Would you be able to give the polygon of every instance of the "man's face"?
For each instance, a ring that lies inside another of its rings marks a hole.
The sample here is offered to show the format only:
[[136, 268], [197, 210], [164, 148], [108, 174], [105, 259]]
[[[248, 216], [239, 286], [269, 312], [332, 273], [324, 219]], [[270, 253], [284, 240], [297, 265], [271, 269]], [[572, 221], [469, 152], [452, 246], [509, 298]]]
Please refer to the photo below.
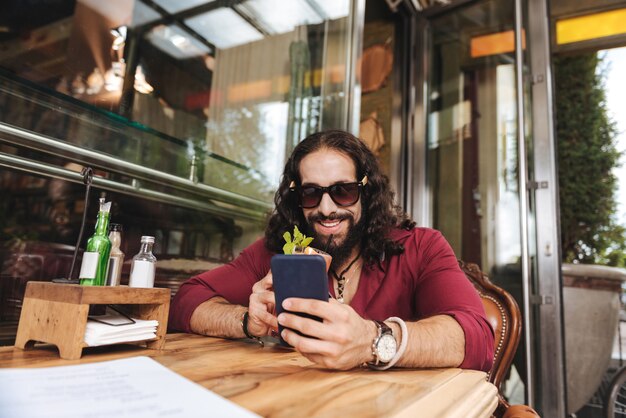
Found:
[[[316, 237], [316, 247], [324, 249], [330, 235], [333, 234], [332, 247], [341, 247], [354, 230], [353, 226], [361, 220], [362, 210], [361, 199], [349, 206], [339, 206], [333, 201], [328, 193], [324, 193], [318, 206], [311, 208], [303, 208], [303, 213]], [[358, 181], [355, 165], [350, 157], [338, 151], [329, 149], [321, 149], [307, 155], [301, 160], [299, 169], [302, 186], [312, 185], [326, 187], [339, 183], [350, 183]], [[347, 240], [352, 244], [353, 240]]]

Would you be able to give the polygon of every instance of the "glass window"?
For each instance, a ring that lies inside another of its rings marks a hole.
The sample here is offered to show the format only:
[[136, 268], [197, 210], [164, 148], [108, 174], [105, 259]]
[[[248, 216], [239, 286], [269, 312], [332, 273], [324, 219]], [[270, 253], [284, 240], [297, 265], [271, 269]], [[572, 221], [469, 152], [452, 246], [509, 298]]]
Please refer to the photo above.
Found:
[[316, 130], [347, 127], [348, 74], [353, 27], [350, 0], [300, 0], [297, 15], [283, 1], [253, 0], [224, 2], [211, 0], [55, 0], [37, 3], [11, 0], [0, 3], [0, 284], [0, 344], [12, 342], [26, 281], [67, 277], [84, 209], [81, 168], [93, 166], [95, 173], [83, 242], [94, 231], [96, 198], [103, 193], [115, 203], [111, 221], [124, 225], [123, 248], [127, 258], [121, 282], [127, 280], [131, 257], [138, 251], [141, 234], [156, 236], [154, 251], [158, 259], [156, 284], [176, 291], [181, 282], [197, 273], [231, 260], [240, 250], [262, 235], [265, 217], [273, 205], [273, 197], [286, 156], [300, 139]]
[[5, 3], [6, 13], [2, 13], [5, 29], [0, 34], [0, 103], [5, 110], [0, 117], [0, 122], [113, 156], [125, 161], [270, 203], [287, 152], [307, 133], [329, 127], [346, 127], [346, 121], [336, 115], [345, 115], [347, 81], [350, 2], [298, 1], [286, 8], [271, 0], [234, 1], [226, 8], [222, 2], [193, 0], [181, 1], [54, 1], [55, 8], [43, 7], [32, 8], [16, 0]]

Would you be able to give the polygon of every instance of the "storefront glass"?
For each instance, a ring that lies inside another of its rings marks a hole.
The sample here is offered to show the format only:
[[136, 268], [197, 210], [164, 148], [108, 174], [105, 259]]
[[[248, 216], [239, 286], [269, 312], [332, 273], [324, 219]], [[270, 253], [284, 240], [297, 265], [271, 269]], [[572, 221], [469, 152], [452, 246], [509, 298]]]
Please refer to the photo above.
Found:
[[0, 259], [0, 343], [10, 343], [14, 330], [2, 331], [16, 324], [26, 281], [66, 277], [84, 210], [81, 168], [91, 165], [95, 174], [85, 232], [88, 237], [93, 227], [97, 197], [103, 193], [115, 203], [111, 222], [124, 224], [123, 250], [129, 259], [138, 249], [140, 235], [156, 235], [157, 284], [175, 289], [185, 278], [234, 258], [241, 249], [263, 234], [264, 218], [273, 205], [273, 197], [286, 156], [298, 141], [315, 130], [348, 127], [348, 98], [353, 82], [354, 7], [352, 0], [248, 0], [244, 1], [180, 0], [92, 0], [14, 1], [0, 4]]
[[346, 126], [346, 121], [336, 116], [345, 114], [347, 81], [350, 1], [294, 1], [286, 8], [279, 1], [265, 0], [234, 1], [226, 8], [222, 2], [118, 1], [104, 2], [86, 1], [58, 1], [52, 9], [47, 2], [35, 8], [17, 0], [5, 6], [6, 31], [0, 34], [0, 105], [4, 110], [0, 121], [122, 159], [129, 162], [269, 202], [281, 171], [285, 153], [302, 137], [318, 128]]
[[[471, 6], [459, 8], [430, 20], [431, 37], [430, 42], [428, 92], [427, 181], [430, 205], [431, 225], [443, 233], [460, 259], [478, 264], [493, 282], [509, 291], [522, 306], [522, 242], [520, 223], [524, 212], [521, 208], [519, 184], [519, 155], [515, 52], [515, 11], [513, 2], [481, 1]], [[523, 349], [519, 349], [514, 371], [524, 377]], [[524, 384], [518, 384], [515, 393], [507, 393], [519, 402], [524, 403]]]

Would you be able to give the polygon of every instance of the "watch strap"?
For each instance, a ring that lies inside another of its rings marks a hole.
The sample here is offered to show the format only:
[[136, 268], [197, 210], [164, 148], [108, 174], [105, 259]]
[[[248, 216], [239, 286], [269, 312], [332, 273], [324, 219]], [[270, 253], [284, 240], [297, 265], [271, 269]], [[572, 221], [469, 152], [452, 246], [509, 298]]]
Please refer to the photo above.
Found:
[[391, 328], [384, 321], [380, 321], [377, 320], [373, 321], [377, 324], [379, 331], [378, 339], [379, 338], [385, 334], [389, 334], [393, 335], [393, 332]]

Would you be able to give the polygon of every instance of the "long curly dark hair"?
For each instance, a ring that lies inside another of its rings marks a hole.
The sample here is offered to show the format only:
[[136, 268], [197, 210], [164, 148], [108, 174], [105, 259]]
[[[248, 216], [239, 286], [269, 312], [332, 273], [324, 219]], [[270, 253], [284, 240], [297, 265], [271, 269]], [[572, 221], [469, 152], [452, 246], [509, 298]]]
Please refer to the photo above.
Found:
[[308, 224], [299, 205], [297, 195], [289, 190], [291, 180], [300, 185], [299, 164], [305, 156], [320, 149], [332, 149], [349, 156], [356, 166], [357, 178], [361, 179], [364, 175], [368, 175], [368, 184], [362, 189], [361, 200], [365, 229], [361, 243], [362, 255], [365, 262], [370, 265], [379, 261], [382, 254], [392, 255], [402, 253], [404, 249], [401, 245], [388, 238], [388, 233], [394, 226], [410, 230], [416, 225], [401, 208], [394, 204], [394, 194], [390, 187], [389, 180], [381, 171], [375, 156], [363, 142], [348, 132], [337, 130], [330, 130], [310, 135], [297, 145], [286, 163], [279, 187], [274, 197], [275, 209], [270, 215], [265, 232], [266, 247], [271, 251], [281, 253], [284, 242], [283, 235], [285, 231], [293, 231], [294, 225], [303, 231], [308, 230]]

